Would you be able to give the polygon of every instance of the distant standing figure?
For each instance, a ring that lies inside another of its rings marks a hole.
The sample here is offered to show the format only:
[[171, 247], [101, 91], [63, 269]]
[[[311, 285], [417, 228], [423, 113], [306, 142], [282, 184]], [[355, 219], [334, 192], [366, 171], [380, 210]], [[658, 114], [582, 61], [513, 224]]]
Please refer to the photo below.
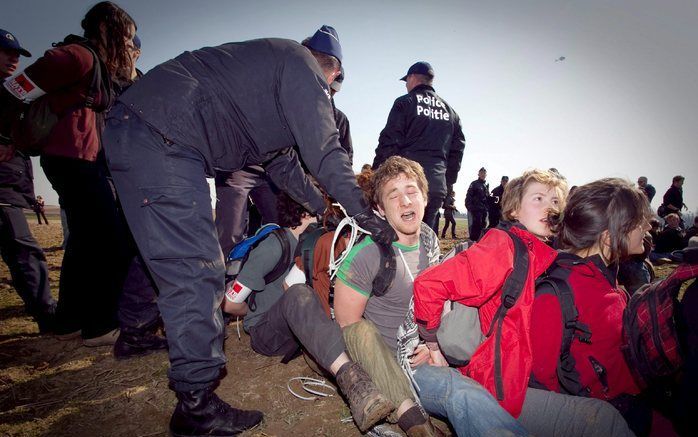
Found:
[[645, 195], [648, 199], [650, 204], [656, 193], [656, 189], [650, 184], [648, 184], [648, 180], [646, 176], [640, 176], [637, 181], [638, 187]]
[[446, 233], [450, 223], [451, 226], [451, 231], [452, 239], [456, 239], [456, 222], [454, 217], [454, 213], [458, 211], [455, 205], [455, 191], [450, 191], [444, 200], [443, 206], [445, 223], [441, 236], [441, 238], [445, 238]]
[[35, 202], [33, 209], [37, 217], [38, 223], [40, 226], [42, 223], [42, 216], [46, 225], [50, 224], [49, 223], [45, 214], [45, 203], [42, 196], [37, 196]]
[[472, 218], [468, 223], [469, 231], [469, 238], [473, 241], [478, 241], [481, 236], [486, 224], [488, 205], [487, 201], [489, 194], [489, 189], [486, 181], [487, 171], [483, 166], [478, 172], [478, 178], [471, 183], [466, 194], [465, 205]]
[[489, 223], [488, 228], [493, 228], [497, 227], [501, 218], [501, 200], [503, 195], [504, 189], [507, 184], [509, 180], [509, 176], [502, 176], [501, 180], [500, 185], [493, 189], [491, 194], [488, 199], [489, 215]]

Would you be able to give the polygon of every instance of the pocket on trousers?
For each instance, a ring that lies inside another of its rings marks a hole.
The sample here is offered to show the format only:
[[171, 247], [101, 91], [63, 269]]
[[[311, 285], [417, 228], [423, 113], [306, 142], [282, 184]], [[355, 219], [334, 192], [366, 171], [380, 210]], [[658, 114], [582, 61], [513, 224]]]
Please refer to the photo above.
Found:
[[141, 188], [143, 196], [141, 208], [143, 208], [147, 235], [148, 257], [152, 259], [173, 259], [190, 258], [215, 259], [219, 251], [215, 245], [211, 246], [214, 236], [209, 234], [209, 230], [213, 228], [213, 223], [211, 205], [207, 198], [192, 187], [147, 187]]

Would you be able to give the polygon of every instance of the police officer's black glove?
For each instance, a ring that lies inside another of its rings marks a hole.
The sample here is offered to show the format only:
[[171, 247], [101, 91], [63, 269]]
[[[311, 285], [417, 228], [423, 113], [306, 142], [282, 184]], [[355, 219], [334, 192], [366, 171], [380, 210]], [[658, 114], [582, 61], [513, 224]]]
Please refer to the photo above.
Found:
[[361, 228], [371, 233], [372, 239], [376, 243], [390, 246], [393, 242], [397, 240], [397, 234], [387, 221], [376, 215], [370, 207], [360, 213], [353, 216], [354, 219]]

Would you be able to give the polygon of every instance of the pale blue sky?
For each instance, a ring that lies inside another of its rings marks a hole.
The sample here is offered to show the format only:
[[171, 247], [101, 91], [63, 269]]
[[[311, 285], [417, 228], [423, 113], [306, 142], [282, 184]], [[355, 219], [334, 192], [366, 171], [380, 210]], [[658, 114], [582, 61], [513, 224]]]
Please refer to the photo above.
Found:
[[[685, 175], [684, 196], [690, 210], [698, 210], [698, 156], [695, 143], [698, 136], [698, 1], [581, 1], [373, 1], [190, 1], [128, 0], [117, 2], [135, 18], [143, 44], [143, 55], [138, 65], [144, 71], [182, 52], [203, 46], [263, 37], [283, 37], [299, 40], [312, 34], [322, 23], [335, 26], [343, 46], [346, 81], [335, 102], [349, 117], [355, 149], [355, 168], [372, 161], [377, 140], [395, 98], [405, 93], [404, 83], [397, 80], [415, 60], [427, 60], [435, 67], [435, 90], [460, 114], [467, 143], [457, 187], [457, 205], [462, 209], [465, 190], [481, 166], [488, 168], [491, 189], [503, 174], [513, 177], [530, 167], [556, 167], [576, 185], [607, 176], [626, 177], [633, 181], [645, 174], [657, 189], [656, 208], [675, 174]], [[4, 0], [0, 27], [12, 31], [35, 57], [68, 33], [80, 33], [79, 22], [93, 1]], [[55, 205], [55, 195], [35, 162], [36, 192]]]

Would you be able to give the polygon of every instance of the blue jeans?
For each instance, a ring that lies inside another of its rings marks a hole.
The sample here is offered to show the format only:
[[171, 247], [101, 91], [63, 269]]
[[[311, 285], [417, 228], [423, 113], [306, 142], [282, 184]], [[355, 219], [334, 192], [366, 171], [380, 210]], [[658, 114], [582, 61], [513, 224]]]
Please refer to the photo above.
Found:
[[419, 387], [418, 395], [422, 405], [429, 414], [442, 417], [448, 420], [459, 437], [472, 436], [498, 436], [502, 435], [521, 436], [530, 435], [512, 416], [501, 407], [490, 393], [475, 381], [466, 377], [454, 368], [423, 365], [416, 368], [414, 372], [414, 378]]

